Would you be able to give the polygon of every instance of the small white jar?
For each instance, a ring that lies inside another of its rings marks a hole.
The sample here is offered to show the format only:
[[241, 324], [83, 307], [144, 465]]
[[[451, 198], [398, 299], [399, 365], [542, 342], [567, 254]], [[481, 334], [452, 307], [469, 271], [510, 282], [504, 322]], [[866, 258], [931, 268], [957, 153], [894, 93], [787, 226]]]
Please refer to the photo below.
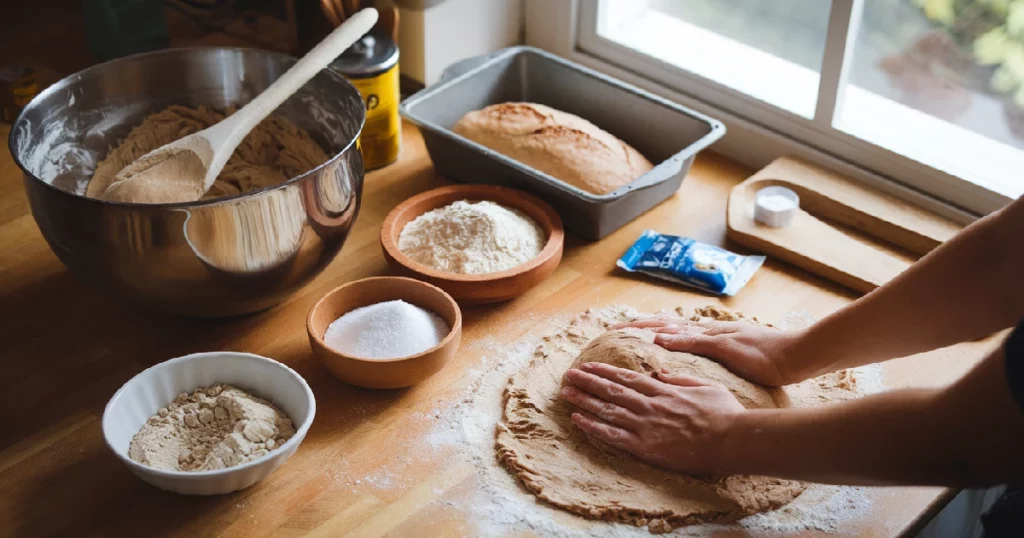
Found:
[[771, 227], [781, 228], [791, 225], [799, 208], [799, 196], [793, 190], [780, 186], [769, 186], [758, 191], [755, 195], [755, 207], [754, 216], [756, 221]]

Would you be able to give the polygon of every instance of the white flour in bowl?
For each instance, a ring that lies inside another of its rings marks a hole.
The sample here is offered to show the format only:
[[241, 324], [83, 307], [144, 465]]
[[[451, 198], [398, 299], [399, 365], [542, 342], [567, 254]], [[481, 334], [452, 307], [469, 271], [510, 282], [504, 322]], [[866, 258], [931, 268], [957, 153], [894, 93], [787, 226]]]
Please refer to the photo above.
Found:
[[398, 247], [401, 252], [416, 262], [441, 271], [463, 274], [481, 274], [498, 272], [513, 268], [537, 256], [543, 248], [546, 240], [543, 230], [529, 217], [521, 212], [490, 201], [470, 202], [462, 200], [428, 212], [407, 223], [399, 235]]

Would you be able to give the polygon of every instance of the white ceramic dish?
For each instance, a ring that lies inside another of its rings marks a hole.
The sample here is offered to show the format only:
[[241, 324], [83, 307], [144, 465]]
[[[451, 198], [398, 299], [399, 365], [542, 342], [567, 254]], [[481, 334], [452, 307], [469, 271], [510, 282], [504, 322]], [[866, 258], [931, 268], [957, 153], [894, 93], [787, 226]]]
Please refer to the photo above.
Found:
[[[102, 423], [103, 433], [107, 444], [119, 459], [135, 474], [145, 481], [162, 489], [182, 494], [199, 495], [223, 494], [245, 488], [264, 478], [283, 464], [296, 450], [304, 438], [314, 418], [316, 405], [313, 393], [303, 378], [293, 370], [280, 362], [253, 354], [232, 352], [207, 352], [178, 357], [153, 366], [136, 375], [117, 391], [105, 407]], [[131, 439], [151, 416], [174, 399], [178, 394], [217, 383], [224, 383], [236, 386], [257, 396], [271, 401], [291, 418], [297, 433], [279, 448], [262, 457], [235, 467], [220, 470], [189, 472], [160, 470], [132, 461], [127, 454]]]

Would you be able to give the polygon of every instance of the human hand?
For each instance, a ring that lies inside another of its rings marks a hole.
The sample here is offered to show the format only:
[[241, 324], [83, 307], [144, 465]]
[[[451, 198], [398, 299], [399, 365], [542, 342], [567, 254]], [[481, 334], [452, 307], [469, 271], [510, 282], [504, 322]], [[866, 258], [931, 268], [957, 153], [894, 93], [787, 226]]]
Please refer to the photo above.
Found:
[[572, 421], [590, 436], [626, 451], [651, 464], [668, 469], [700, 474], [724, 473], [722, 458], [725, 440], [736, 418], [747, 411], [724, 386], [693, 376], [660, 372], [657, 379], [628, 370], [600, 363], [585, 363], [578, 369], [570, 369], [564, 377], [568, 383], [560, 392], [560, 396], [582, 410], [572, 414]]
[[779, 386], [806, 379], [794, 365], [804, 362], [797, 358], [799, 340], [803, 331], [783, 331], [748, 323], [712, 321], [706, 322], [693, 322], [680, 318], [659, 317], [615, 325], [612, 329], [629, 327], [653, 329], [656, 334], [655, 343], [671, 351], [687, 352], [715, 360], [739, 376], [756, 383], [767, 386]]

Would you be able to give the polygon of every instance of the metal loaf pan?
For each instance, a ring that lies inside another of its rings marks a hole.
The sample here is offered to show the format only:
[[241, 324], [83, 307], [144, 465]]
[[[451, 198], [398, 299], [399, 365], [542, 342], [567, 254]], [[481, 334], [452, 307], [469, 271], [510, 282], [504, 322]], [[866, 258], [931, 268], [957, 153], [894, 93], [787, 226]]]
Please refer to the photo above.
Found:
[[[448, 68], [437, 83], [407, 98], [400, 107], [402, 116], [419, 127], [432, 160], [439, 173], [459, 182], [505, 185], [528, 191], [550, 202], [563, 218], [566, 228], [585, 239], [596, 240], [609, 234], [669, 197], [678, 190], [697, 153], [724, 135], [725, 127], [721, 122], [635, 87], [535, 48], [519, 46], [463, 61]], [[537, 102], [584, 118], [631, 145], [656, 164], [655, 168], [632, 183], [606, 195], [588, 193], [453, 133], [450, 128], [466, 113], [494, 104], [512, 101]]]

